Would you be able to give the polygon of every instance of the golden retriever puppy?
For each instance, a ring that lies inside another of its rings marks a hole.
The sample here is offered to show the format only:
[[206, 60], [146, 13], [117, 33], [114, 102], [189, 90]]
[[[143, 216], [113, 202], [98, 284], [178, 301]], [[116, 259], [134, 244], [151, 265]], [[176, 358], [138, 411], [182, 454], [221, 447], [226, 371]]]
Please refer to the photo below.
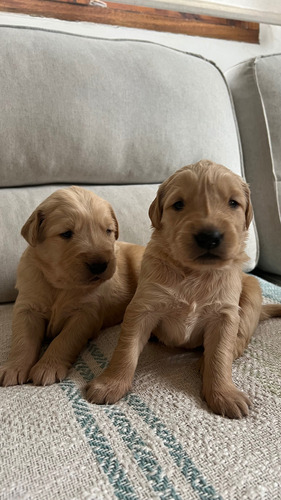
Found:
[[249, 398], [236, 388], [232, 380], [232, 361], [243, 353], [259, 321], [268, 317], [281, 315], [281, 305], [262, 306], [262, 298], [259, 284], [255, 277], [242, 273], [242, 264], [248, 259], [244, 252], [247, 230], [253, 216], [248, 186], [242, 179], [223, 166], [202, 159], [199, 163], [181, 168], [160, 186], [157, 196], [151, 205], [149, 211], [154, 231], [144, 254], [138, 286], [135, 294], [125, 313], [120, 339], [111, 361], [104, 373], [88, 385], [87, 397], [90, 402], [101, 403], [114, 403], [128, 391], [131, 385], [139, 356], [152, 331], [165, 345], [192, 348], [203, 345], [204, 353], [201, 368], [203, 379], [203, 396], [212, 410], [217, 413], [232, 418], [238, 418], [248, 414]]
[[[21, 232], [29, 244], [19, 263], [16, 287], [19, 292], [14, 308], [12, 328], [12, 346], [8, 361], [0, 370], [0, 385], [7, 386], [21, 384], [31, 381], [37, 385], [52, 384], [65, 378], [69, 369], [88, 340], [95, 337], [101, 329], [121, 322], [126, 308], [135, 291], [144, 247], [122, 242], [118, 243], [118, 224], [113, 209], [109, 203], [86, 189], [74, 186], [66, 189], [59, 189], [39, 205], [24, 225]], [[45, 333], [52, 341], [38, 362], [40, 350]]]

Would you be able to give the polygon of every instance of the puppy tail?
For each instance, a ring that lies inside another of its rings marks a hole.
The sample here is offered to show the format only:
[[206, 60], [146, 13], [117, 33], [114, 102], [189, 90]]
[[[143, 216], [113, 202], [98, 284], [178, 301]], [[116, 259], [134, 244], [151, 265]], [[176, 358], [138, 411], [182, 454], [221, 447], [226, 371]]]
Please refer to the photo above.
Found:
[[281, 317], [281, 304], [264, 304], [266, 305], [262, 305], [262, 307], [259, 321], [262, 321], [268, 319], [272, 317]]

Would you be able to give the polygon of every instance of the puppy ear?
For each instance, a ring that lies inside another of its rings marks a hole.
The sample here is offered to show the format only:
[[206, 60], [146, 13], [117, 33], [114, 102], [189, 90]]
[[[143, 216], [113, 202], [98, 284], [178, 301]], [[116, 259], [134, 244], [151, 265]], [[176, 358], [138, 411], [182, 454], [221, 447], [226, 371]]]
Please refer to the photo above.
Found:
[[185, 166], [180, 169], [173, 174], [160, 185], [158, 189], [156, 197], [150, 206], [149, 211], [149, 216], [152, 222], [152, 226], [156, 229], [161, 229], [161, 221], [163, 210], [164, 198], [175, 178], [180, 173], [185, 170], [189, 168], [189, 166]]
[[157, 195], [153, 202], [151, 204], [149, 208], [149, 216], [151, 220], [152, 224], [152, 226], [156, 229], [160, 229], [161, 227], [161, 221], [163, 210], [163, 206], [164, 190], [163, 185], [161, 185], [158, 190]]
[[253, 216], [253, 210], [250, 195], [250, 191], [249, 186], [245, 183], [243, 183], [243, 186], [246, 197], [247, 204], [246, 207], [245, 215], [246, 223], [246, 229], [248, 229], [252, 220]]
[[39, 242], [43, 240], [43, 231], [42, 224], [45, 219], [42, 211], [37, 209], [31, 214], [31, 215], [28, 219], [24, 225], [21, 230], [21, 234], [31, 246], [35, 247]]
[[115, 239], [117, 240], [119, 236], [119, 226], [116, 215], [115, 214], [111, 206], [110, 208], [111, 214], [114, 221], [115, 227]]

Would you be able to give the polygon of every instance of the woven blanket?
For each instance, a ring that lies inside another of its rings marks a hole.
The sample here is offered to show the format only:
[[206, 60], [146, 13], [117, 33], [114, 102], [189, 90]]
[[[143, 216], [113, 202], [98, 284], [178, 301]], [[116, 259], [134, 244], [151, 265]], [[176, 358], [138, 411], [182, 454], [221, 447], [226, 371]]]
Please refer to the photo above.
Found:
[[[281, 499], [281, 394], [280, 383], [281, 361], [281, 319], [273, 319], [260, 324], [243, 356], [233, 363], [233, 378], [238, 387], [246, 392], [254, 402], [249, 417], [236, 421], [213, 414], [202, 400], [200, 394], [201, 382], [196, 363], [199, 354], [168, 348], [158, 343], [148, 343], [141, 356], [131, 392], [117, 404], [100, 406], [89, 404], [85, 398], [85, 384], [104, 369], [116, 344], [120, 327], [105, 330], [96, 341], [88, 344], [64, 382], [47, 387], [36, 387], [29, 385], [0, 389], [1, 432], [0, 437], [0, 500], [120, 500], [193, 499], [212, 500]], [[12, 305], [0, 307], [1, 329], [1, 363], [7, 358], [10, 344]], [[260, 279], [265, 301], [281, 301], [281, 289]]]

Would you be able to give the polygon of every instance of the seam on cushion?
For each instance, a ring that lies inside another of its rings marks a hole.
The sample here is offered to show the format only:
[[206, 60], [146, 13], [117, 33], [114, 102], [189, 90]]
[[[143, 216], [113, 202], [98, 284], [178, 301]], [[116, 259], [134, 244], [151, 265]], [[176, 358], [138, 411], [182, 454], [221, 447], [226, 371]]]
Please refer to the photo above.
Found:
[[182, 50], [171, 47], [167, 45], [152, 41], [148, 40], [141, 40], [129, 38], [115, 38], [99, 37], [64, 31], [47, 28], [32, 26], [27, 26], [0, 24], [0, 29], [2, 28], [26, 30], [44, 32], [51, 33], [73, 37], [77, 37], [90, 40], [97, 40], [113, 42], [128, 42], [158, 46], [159, 47], [165, 48], [171, 51], [190, 56], [204, 61], [214, 67], [220, 74], [224, 82], [231, 100], [232, 112], [234, 109], [231, 94], [227, 83], [223, 73], [221, 69], [217, 66], [215, 62], [202, 56], [202, 55]]
[[113, 38], [101, 37], [86, 35], [53, 29], [33, 26], [27, 26], [0, 24], [0, 29], [2, 28], [26, 30], [44, 32], [51, 33], [73, 37], [77, 37], [85, 39], [118, 42], [130, 42], [142, 44], [152, 45], [162, 47], [175, 52], [191, 56], [202, 60], [208, 63], [217, 69], [223, 75], [221, 71], [212, 60], [210, 60], [199, 54], [193, 53], [186, 51], [178, 49], [156, 42], [148, 40], [143, 40], [128, 38]]
[[254, 62], [259, 60], [262, 59], [269, 58], [277, 56], [281, 56], [281, 52], [278, 53], [268, 54], [258, 56], [254, 58], [247, 59], [243, 61], [237, 63], [232, 66], [225, 71], [225, 73], [231, 72], [233, 69], [238, 68], [241, 66], [246, 65], [244, 64], [253, 60]]
[[267, 54], [259, 56], [255, 58], [257, 61], [263, 59], [275, 57], [277, 56], [281, 56], [281, 52], [276, 53], [268, 54]]
[[259, 82], [258, 74], [257, 70], [257, 66], [258, 60], [261, 58], [256, 58], [254, 61], [253, 70], [254, 68], [254, 76], [257, 87], [258, 92], [259, 94], [263, 115], [266, 128], [267, 136], [267, 140], [269, 148], [270, 155], [271, 161], [271, 171], [275, 182], [274, 183], [275, 198], [276, 200], [278, 210], [279, 218], [280, 221], [280, 205], [277, 191], [276, 182], [277, 184], [277, 179], [274, 167], [274, 163], [272, 147], [270, 132], [265, 105], [264, 101]]

